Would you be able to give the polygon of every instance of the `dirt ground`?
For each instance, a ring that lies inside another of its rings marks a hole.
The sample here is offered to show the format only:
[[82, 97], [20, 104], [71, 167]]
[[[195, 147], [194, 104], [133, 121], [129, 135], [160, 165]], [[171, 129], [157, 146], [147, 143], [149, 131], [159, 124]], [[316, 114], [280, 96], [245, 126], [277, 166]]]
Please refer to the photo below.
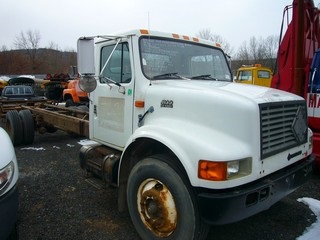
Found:
[[[74, 239], [80, 240], [85, 239], [103, 240], [114, 239], [127, 239], [134, 240], [139, 238], [128, 215], [122, 216], [117, 211], [117, 188], [98, 189], [93, 187], [85, 181], [85, 175], [79, 166], [78, 157], [81, 137], [73, 137], [66, 133], [59, 131], [53, 134], [36, 135], [34, 144], [27, 146], [20, 146], [15, 148], [20, 171], [19, 190], [20, 204], [18, 226], [20, 239], [25, 240]], [[310, 182], [266, 211], [241, 222], [218, 227], [212, 227], [209, 234], [208, 239], [222, 240], [241, 239], [249, 240], [264, 239], [294, 239], [302, 234], [306, 228], [312, 224], [316, 219], [308, 207], [296, 200], [301, 197], [308, 197], [320, 199], [320, 175], [314, 175]]]

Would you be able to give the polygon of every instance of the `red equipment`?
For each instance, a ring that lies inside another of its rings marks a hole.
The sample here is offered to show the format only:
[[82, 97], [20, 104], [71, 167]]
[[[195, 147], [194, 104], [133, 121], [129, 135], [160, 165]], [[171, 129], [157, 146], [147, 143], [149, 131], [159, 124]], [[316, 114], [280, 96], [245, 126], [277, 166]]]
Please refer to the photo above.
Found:
[[[319, 9], [315, 7], [312, 0], [294, 0], [292, 5], [286, 6], [284, 10], [280, 36], [280, 41], [277, 59], [278, 63], [278, 71], [274, 76], [271, 85], [271, 87], [283, 90], [297, 94], [303, 97], [307, 100], [308, 110], [308, 115], [309, 127], [314, 131], [313, 151], [317, 158], [316, 163], [318, 169], [320, 169], [320, 114], [314, 114], [317, 107], [320, 113], [320, 102], [315, 104], [316, 99], [320, 101], [320, 94], [313, 93], [309, 86], [308, 88], [310, 73], [310, 67], [315, 54], [320, 45], [320, 21], [319, 17], [320, 13]], [[287, 22], [287, 29], [284, 36], [282, 38], [282, 34], [285, 21]], [[293, 14], [290, 22], [290, 12]]]

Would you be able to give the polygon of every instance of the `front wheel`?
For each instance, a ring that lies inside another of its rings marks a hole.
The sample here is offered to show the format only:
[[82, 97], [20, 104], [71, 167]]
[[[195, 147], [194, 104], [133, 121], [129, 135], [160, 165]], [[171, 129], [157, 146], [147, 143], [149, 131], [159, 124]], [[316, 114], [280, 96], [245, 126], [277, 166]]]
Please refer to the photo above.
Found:
[[175, 169], [165, 162], [165, 156], [154, 156], [145, 159], [137, 163], [132, 170], [128, 179], [127, 192], [127, 199], [130, 215], [133, 223], [139, 235], [144, 239], [205, 239], [208, 231], [208, 226], [201, 221], [198, 210], [193, 191], [179, 170]]

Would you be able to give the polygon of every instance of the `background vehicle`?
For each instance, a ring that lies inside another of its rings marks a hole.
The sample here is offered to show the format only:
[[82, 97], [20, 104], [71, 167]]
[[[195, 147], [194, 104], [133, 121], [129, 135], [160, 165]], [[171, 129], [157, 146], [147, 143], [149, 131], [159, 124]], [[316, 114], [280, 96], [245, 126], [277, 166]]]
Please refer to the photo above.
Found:
[[60, 102], [63, 100], [63, 96], [62, 95], [63, 91], [67, 86], [70, 79], [70, 78], [69, 74], [64, 74], [60, 73], [62, 74], [58, 74], [50, 75], [52, 74], [47, 74], [46, 78], [44, 79], [45, 81], [43, 84], [44, 91], [47, 98], [47, 99], [52, 100], [59, 102]]
[[97, 143], [85, 146], [80, 151], [80, 166], [93, 177], [87, 180], [96, 184], [96, 177], [102, 180], [102, 184], [118, 187], [118, 210], [129, 211], [133, 224], [142, 239], [203, 239], [207, 236], [208, 224], [225, 224], [240, 220], [267, 209], [272, 205], [304, 183], [312, 173], [312, 132], [307, 126], [307, 109], [305, 99], [296, 95], [274, 89], [233, 83], [228, 63], [222, 50], [211, 42], [187, 36], [146, 30], [137, 30], [117, 35], [103, 36], [97, 38], [85, 37], [78, 40], [78, 69], [81, 76], [79, 85], [90, 94], [89, 137]]
[[29, 77], [13, 77], [15, 78], [10, 78], [8, 82], [8, 84], [12, 86], [17, 85], [24, 85], [34, 87], [35, 83], [35, 79], [33, 79]]
[[[64, 101], [73, 97], [76, 98], [73, 100], [80, 102], [80, 101], [77, 97], [79, 96], [75, 94], [80, 94], [79, 97], [81, 98], [86, 95], [78, 91], [78, 88], [74, 94], [73, 86], [74, 88], [76, 83], [77, 82], [73, 82], [77, 75], [75, 66], [71, 66], [70, 69], [70, 75], [69, 73], [65, 74], [66, 73], [54, 74], [47, 74], [45, 78], [45, 82], [46, 81], [43, 85], [45, 89], [45, 95], [48, 99], [53, 100], [59, 102]], [[67, 93], [66, 98], [64, 92], [65, 89], [69, 89]], [[71, 105], [71, 101], [68, 101], [67, 105]], [[70, 82], [71, 80], [71, 85], [69, 84]]]
[[[319, 94], [313, 87], [308, 87], [315, 83], [313, 81], [319, 66], [320, 65], [311, 69], [313, 58], [319, 54], [317, 51], [320, 46], [320, 10], [314, 6], [314, 2], [311, 0], [294, 0], [291, 6], [286, 6], [284, 10], [280, 38], [281, 42], [279, 47], [277, 60], [278, 64], [278, 72], [273, 76], [271, 87], [297, 94], [303, 97], [307, 100], [309, 126], [312, 130], [314, 135], [313, 140], [313, 151], [317, 158], [316, 160], [317, 168], [320, 169], [320, 105], [318, 104]], [[287, 29], [283, 35], [283, 31], [287, 26]], [[291, 21], [286, 21], [291, 18], [289, 17], [292, 16]]]
[[273, 74], [271, 69], [267, 67], [262, 67], [262, 65], [260, 64], [256, 64], [254, 65], [244, 65], [238, 69], [236, 75], [235, 82], [240, 83], [250, 84], [268, 87], [270, 87]]
[[32, 87], [31, 86], [21, 85], [15, 85], [11, 86], [5, 86], [1, 94], [1, 99], [4, 100], [18, 100], [16, 99], [25, 100], [31, 100], [42, 101], [40, 100], [46, 101], [46, 98], [42, 96], [36, 96]]
[[8, 85], [8, 81], [0, 79], [0, 96], [1, 94], [1, 93], [4, 87]]
[[73, 80], [69, 80], [67, 88], [63, 90], [63, 99], [65, 102], [66, 107], [77, 105], [81, 105], [82, 104], [87, 105], [88, 103], [88, 94], [80, 89], [79, 84], [79, 79], [75, 79]]
[[4, 129], [0, 127], [0, 153], [1, 151], [0, 160], [0, 239], [6, 239], [10, 237], [10, 239], [17, 239], [17, 233], [16, 224], [18, 217], [18, 197], [17, 182], [19, 174], [17, 161], [13, 146], [11, 141], [8, 135]]

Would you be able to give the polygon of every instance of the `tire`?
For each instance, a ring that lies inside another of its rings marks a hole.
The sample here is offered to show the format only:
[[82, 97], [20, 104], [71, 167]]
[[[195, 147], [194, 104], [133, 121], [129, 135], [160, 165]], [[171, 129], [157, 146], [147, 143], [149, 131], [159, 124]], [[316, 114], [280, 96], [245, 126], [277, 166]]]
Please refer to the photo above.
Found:
[[22, 144], [23, 140], [23, 129], [21, 121], [17, 110], [11, 110], [6, 113], [6, 130], [11, 139], [13, 145], [16, 146]]
[[35, 129], [34, 124], [34, 120], [31, 112], [29, 111], [31, 110], [21, 110], [19, 113], [19, 114], [23, 128], [23, 143], [26, 144], [32, 144], [34, 140]]
[[75, 105], [72, 99], [67, 99], [65, 103], [65, 107], [75, 106]]
[[177, 239], [196, 239], [198, 240], [206, 238], [209, 228], [202, 220], [200, 216], [193, 191], [189, 184], [185, 179], [183, 174], [176, 169], [165, 162], [168, 158], [162, 155], [149, 157], [137, 163], [133, 168], [129, 176], [127, 188], [127, 200], [129, 212], [133, 223], [138, 233], [142, 239], [166, 239], [170, 240]]

